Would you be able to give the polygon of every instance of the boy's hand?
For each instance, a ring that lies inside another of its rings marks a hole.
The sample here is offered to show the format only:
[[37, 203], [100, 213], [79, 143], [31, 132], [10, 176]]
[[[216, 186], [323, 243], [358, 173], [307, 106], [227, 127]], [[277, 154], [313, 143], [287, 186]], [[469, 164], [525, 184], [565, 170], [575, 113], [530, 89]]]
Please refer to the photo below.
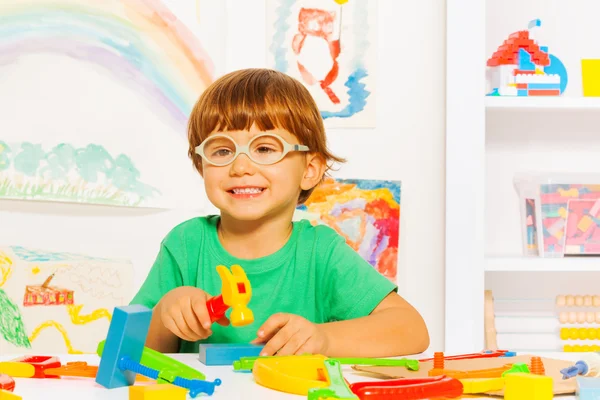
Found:
[[279, 313], [271, 316], [258, 330], [258, 337], [251, 343], [266, 343], [260, 356], [283, 355], [321, 354], [325, 355], [328, 347], [328, 338], [321, 325], [312, 323], [304, 318], [297, 315], [284, 313]]
[[[168, 292], [160, 301], [160, 314], [161, 320], [165, 327], [182, 339], [193, 342], [212, 336], [211, 323], [206, 304], [207, 301], [212, 297], [202, 290], [194, 287], [186, 286], [176, 288]], [[224, 326], [229, 325], [229, 320], [225, 316], [216, 322]]]

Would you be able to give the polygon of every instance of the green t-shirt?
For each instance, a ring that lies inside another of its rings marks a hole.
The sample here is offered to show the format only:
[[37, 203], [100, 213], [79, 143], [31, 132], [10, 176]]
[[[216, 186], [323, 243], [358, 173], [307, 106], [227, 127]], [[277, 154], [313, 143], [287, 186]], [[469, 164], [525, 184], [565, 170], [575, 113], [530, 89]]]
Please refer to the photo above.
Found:
[[213, 334], [205, 340], [192, 343], [182, 340], [179, 352], [198, 352], [199, 343], [247, 343], [256, 338], [257, 329], [272, 315], [278, 312], [297, 314], [315, 323], [352, 319], [368, 315], [391, 292], [397, 290], [397, 286], [377, 271], [346, 243], [343, 237], [327, 226], [313, 226], [306, 220], [294, 222], [291, 236], [285, 245], [275, 253], [256, 259], [240, 259], [232, 256], [221, 245], [217, 233], [218, 215], [191, 219], [175, 227], [162, 242], [157, 258], [140, 290], [131, 302], [153, 308], [166, 293], [179, 286], [195, 286], [212, 295], [221, 294], [221, 280], [215, 268], [219, 265], [231, 266], [238, 263], [244, 270], [252, 286], [252, 297], [248, 305], [254, 315], [254, 323], [243, 327], [223, 326], [215, 323], [212, 328]]

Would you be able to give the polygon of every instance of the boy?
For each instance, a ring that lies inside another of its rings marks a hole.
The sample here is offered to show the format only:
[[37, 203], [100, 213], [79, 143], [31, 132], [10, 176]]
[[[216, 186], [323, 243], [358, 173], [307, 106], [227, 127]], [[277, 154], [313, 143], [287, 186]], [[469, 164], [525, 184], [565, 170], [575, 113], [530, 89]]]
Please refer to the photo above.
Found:
[[[263, 355], [318, 353], [332, 357], [354, 356], [379, 357], [421, 353], [429, 347], [428, 331], [420, 314], [396, 293], [397, 287], [365, 261], [331, 227], [313, 226], [307, 221], [291, 222], [297, 205], [305, 201], [330, 167], [331, 162], [344, 162], [327, 150], [324, 127], [317, 106], [305, 87], [286, 74], [266, 69], [248, 69], [227, 74], [216, 81], [203, 93], [191, 113], [188, 132], [190, 159], [203, 178], [208, 199], [220, 210], [220, 215], [194, 218], [175, 227], [163, 241], [156, 261], [140, 290], [131, 303], [154, 308], [146, 346], [165, 353], [198, 351], [199, 341], [218, 343], [264, 343]], [[252, 296], [249, 306], [256, 320], [249, 326], [231, 327], [226, 316], [211, 325], [205, 302], [221, 292], [221, 281], [215, 269], [220, 264], [227, 266], [238, 264], [244, 269], [252, 287]]]

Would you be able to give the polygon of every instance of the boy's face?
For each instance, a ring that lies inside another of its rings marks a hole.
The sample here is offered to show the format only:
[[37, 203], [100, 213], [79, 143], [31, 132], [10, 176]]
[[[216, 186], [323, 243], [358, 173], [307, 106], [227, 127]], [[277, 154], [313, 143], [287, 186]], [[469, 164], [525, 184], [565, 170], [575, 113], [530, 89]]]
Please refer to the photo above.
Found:
[[[223, 166], [215, 166], [203, 160], [203, 176], [205, 183], [205, 190], [210, 201], [224, 214], [241, 221], [256, 221], [266, 218], [291, 214], [296, 207], [301, 190], [307, 190], [317, 185], [323, 174], [325, 165], [321, 157], [313, 153], [292, 151], [277, 163], [269, 165], [258, 164], [253, 161], [245, 154], [239, 154], [231, 164]], [[209, 137], [219, 134], [229, 135], [237, 145], [246, 145], [254, 137], [260, 134], [271, 133], [278, 135], [290, 144], [301, 144], [295, 136], [283, 128], [269, 131], [260, 131], [253, 125], [249, 131], [238, 131], [212, 132]]]

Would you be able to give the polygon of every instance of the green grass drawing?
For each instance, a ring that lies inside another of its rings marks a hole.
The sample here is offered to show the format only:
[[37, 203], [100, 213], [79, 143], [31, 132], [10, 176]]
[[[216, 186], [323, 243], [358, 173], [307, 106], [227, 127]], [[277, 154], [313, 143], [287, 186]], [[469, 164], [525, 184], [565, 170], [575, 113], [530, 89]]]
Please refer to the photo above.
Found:
[[82, 148], [77, 148], [69, 144], [60, 144], [47, 151], [43, 149], [41, 144], [35, 144], [24, 142], [9, 146], [0, 140], [0, 198], [46, 200], [126, 206], [138, 206], [148, 199], [156, 197], [161, 193], [156, 189], [139, 181], [140, 174], [129, 157], [121, 154], [114, 158], [100, 145], [90, 144]]

